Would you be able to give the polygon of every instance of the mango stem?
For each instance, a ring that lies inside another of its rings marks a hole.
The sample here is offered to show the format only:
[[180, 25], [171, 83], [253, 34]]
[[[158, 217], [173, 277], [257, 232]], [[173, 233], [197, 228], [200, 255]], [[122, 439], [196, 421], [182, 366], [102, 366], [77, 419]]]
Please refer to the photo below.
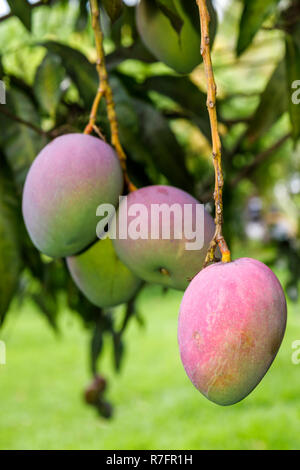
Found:
[[97, 56], [96, 67], [99, 78], [99, 86], [93, 103], [89, 121], [84, 131], [85, 134], [89, 134], [96, 128], [96, 119], [98, 110], [102, 97], [106, 100], [107, 111], [111, 132], [111, 142], [114, 147], [119, 158], [122, 169], [123, 170], [124, 180], [129, 192], [133, 191], [137, 189], [131, 182], [127, 172], [126, 155], [120, 141], [118, 121], [115, 109], [115, 104], [111, 87], [109, 83], [105, 60], [105, 55], [103, 45], [103, 35], [100, 22], [100, 12], [98, 4], [98, 0], [89, 0], [90, 4], [92, 19], [92, 25], [94, 33], [96, 46]]
[[216, 103], [217, 89], [214, 76], [210, 48], [210, 41], [209, 26], [211, 18], [208, 10], [206, 0], [196, 0], [199, 9], [201, 32], [201, 53], [203, 60], [207, 84], [207, 106], [210, 120], [212, 140], [212, 153], [215, 172], [215, 188], [214, 192], [215, 208], [215, 223], [216, 227], [214, 236], [210, 244], [204, 264], [204, 268], [209, 264], [214, 262], [217, 246], [220, 250], [222, 255], [222, 262], [227, 263], [231, 261], [231, 254], [223, 235], [223, 194], [224, 180], [222, 166], [222, 150], [221, 141], [218, 129], [218, 123]]

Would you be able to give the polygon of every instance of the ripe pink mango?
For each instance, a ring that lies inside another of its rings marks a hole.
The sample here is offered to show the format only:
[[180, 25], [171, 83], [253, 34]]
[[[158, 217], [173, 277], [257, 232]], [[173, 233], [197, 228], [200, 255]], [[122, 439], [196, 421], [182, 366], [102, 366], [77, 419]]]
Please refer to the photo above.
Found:
[[138, 290], [141, 285], [142, 281], [135, 276], [118, 258], [116, 254], [111, 240], [108, 238], [99, 241], [94, 244], [87, 250], [79, 255], [67, 258], [67, 265], [73, 279], [77, 286], [91, 303], [99, 307], [107, 308], [128, 302]]
[[254, 259], [243, 258], [227, 264], [218, 263], [205, 269], [195, 277], [186, 291], [181, 304], [178, 329], [178, 339], [181, 358], [185, 371], [196, 388], [211, 401], [223, 406], [235, 404], [247, 396], [259, 383], [270, 367], [280, 347], [286, 327], [287, 310], [284, 292], [277, 278], [267, 266]]
[[35, 159], [30, 169], [26, 179], [23, 195], [23, 214], [25, 223], [30, 236], [35, 246], [42, 252], [51, 257], [65, 257], [79, 252], [88, 246], [96, 237], [96, 227], [98, 220], [96, 216], [96, 208], [103, 203], [108, 203], [116, 205], [123, 188], [123, 181], [122, 170], [118, 159], [112, 147], [99, 139], [88, 135], [80, 134], [68, 134], [57, 138], [45, 147]]
[[[201, 250], [186, 250], [186, 243], [190, 241], [184, 237], [180, 239], [175, 239], [173, 231], [175, 218], [171, 216], [171, 239], [162, 239], [162, 226], [169, 222], [160, 220], [159, 229], [159, 239], [144, 239], [118, 238], [113, 241], [115, 249], [120, 259], [140, 278], [148, 282], [155, 283], [180, 290], [185, 290], [189, 283], [190, 279], [196, 275], [202, 267], [210, 241], [213, 237], [215, 229], [214, 221], [209, 213], [205, 211], [204, 216], [204, 245]], [[174, 204], [179, 204], [182, 209], [185, 204], [191, 205], [193, 209], [191, 221], [196, 222], [196, 212], [195, 207], [200, 203], [187, 193], [177, 188], [169, 186], [150, 186], [138, 190], [130, 194], [127, 199], [127, 211], [129, 215], [131, 207], [135, 204], [143, 204], [147, 209], [147, 214], [139, 217], [142, 226], [147, 225], [151, 234], [151, 205], [160, 205], [165, 204], [170, 207]], [[118, 213], [118, 218], [123, 218], [126, 211], [126, 206], [121, 202]], [[128, 225], [136, 218], [128, 215]]]

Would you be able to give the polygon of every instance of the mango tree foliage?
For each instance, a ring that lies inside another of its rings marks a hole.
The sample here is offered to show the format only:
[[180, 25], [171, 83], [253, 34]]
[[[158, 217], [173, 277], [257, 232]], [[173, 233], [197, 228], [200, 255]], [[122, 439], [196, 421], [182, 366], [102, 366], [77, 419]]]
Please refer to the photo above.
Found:
[[[124, 306], [124, 317], [121, 324], [110, 311], [97, 308], [85, 299], [68, 275], [64, 261], [45, 258], [38, 253], [27, 236], [20, 214], [23, 185], [30, 166], [38, 153], [48, 142], [65, 133], [82, 132], [89, 119], [90, 110], [98, 85], [95, 63], [96, 57], [88, 5], [86, 1], [48, 0], [31, 4], [27, 1], [8, 0], [11, 12], [0, 20], [0, 74], [6, 86], [6, 104], [0, 104], [1, 135], [0, 140], [1, 167], [0, 190], [0, 263], [1, 277], [7, 280], [0, 285], [0, 323], [9, 313], [10, 303], [15, 299], [32, 299], [53, 328], [58, 328], [59, 300], [63, 295], [74, 314], [80, 315], [86, 325], [92, 329], [91, 370], [96, 373], [98, 358], [103, 349], [103, 335], [110, 337], [114, 353], [115, 367], [119, 370], [125, 348], [123, 334], [131, 318], [142, 321], [134, 305], [134, 299]], [[287, 2], [243, 0], [237, 21], [239, 28], [231, 26], [238, 2], [233, 1], [218, 28], [215, 62], [218, 78], [227, 65], [217, 60], [224, 24], [231, 28], [230, 40], [223, 42], [228, 51], [242, 57], [231, 61], [232, 76], [253, 49], [259, 52], [276, 30], [280, 33], [281, 56], [266, 73], [261, 62], [250, 66], [249, 79], [243, 92], [227, 94], [225, 77], [220, 84], [218, 106], [226, 174], [225, 201], [226, 239], [243, 238], [242, 215], [248, 197], [256, 191], [270, 198], [279, 175], [289, 181], [292, 173], [300, 173], [299, 160], [295, 155], [300, 133], [300, 104], [291, 98], [296, 94], [300, 78], [299, 1], [293, 0]], [[207, 112], [203, 70], [199, 48], [199, 65], [191, 75], [181, 75], [160, 62], [146, 46], [137, 28], [135, 8], [129, 7], [120, 0], [100, 0], [105, 44], [106, 62], [115, 99], [121, 140], [127, 155], [129, 176], [137, 187], [153, 184], [169, 184], [184, 189], [201, 201], [212, 202], [213, 183], [210, 159], [210, 130]], [[300, 250], [294, 240], [272, 240], [275, 254], [269, 265], [279, 256], [289, 267], [288, 288], [295, 298], [300, 278]], [[184, 22], [178, 7], [179, 0], [141, 0], [157, 7], [175, 33], [180, 42]], [[110, 137], [105, 104], [101, 103], [97, 124], [108, 141]], [[193, 16], [194, 4], [180, 2], [195, 28], [199, 21]], [[249, 94], [246, 89], [254, 77], [260, 77], [263, 85]], [[166, 41], [163, 30], [159, 41]], [[291, 194], [291, 200], [299, 196]]]

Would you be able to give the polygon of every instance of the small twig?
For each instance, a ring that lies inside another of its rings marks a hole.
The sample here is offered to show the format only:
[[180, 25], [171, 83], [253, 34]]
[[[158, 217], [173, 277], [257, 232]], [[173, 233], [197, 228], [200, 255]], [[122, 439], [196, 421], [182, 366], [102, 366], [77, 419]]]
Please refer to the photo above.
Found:
[[103, 35], [100, 24], [100, 12], [98, 4], [98, 0], [90, 0], [90, 4], [92, 17], [92, 26], [94, 31], [97, 54], [97, 59], [96, 66], [99, 78], [99, 86], [92, 108], [89, 122], [84, 131], [85, 134], [90, 134], [96, 125], [96, 118], [100, 102], [103, 96], [106, 101], [108, 119], [109, 119], [111, 131], [111, 140], [114, 147], [119, 158], [123, 171], [125, 183], [129, 191], [133, 191], [137, 188], [130, 182], [127, 171], [126, 159], [126, 155], [120, 141], [118, 123], [113, 96], [112, 90], [109, 83], [105, 60], [105, 56], [103, 46]]
[[239, 124], [244, 124], [244, 123], [248, 124], [251, 120], [252, 116], [247, 116], [249, 117], [231, 119], [221, 118], [220, 120], [224, 125], [229, 126], [233, 126]]
[[49, 133], [31, 123], [31, 122], [25, 120], [15, 115], [9, 111], [2, 105], [0, 107], [0, 113], [4, 114], [5, 116], [14, 121], [31, 129], [40, 135], [47, 137], [49, 137]]
[[231, 255], [222, 232], [223, 220], [223, 191], [224, 181], [222, 169], [222, 157], [221, 142], [218, 127], [218, 123], [216, 105], [216, 97], [217, 89], [214, 76], [210, 51], [210, 40], [209, 29], [210, 17], [206, 2], [206, 0], [196, 0], [199, 9], [201, 29], [201, 54], [203, 58], [204, 65], [207, 82], [207, 105], [211, 126], [213, 153], [213, 160], [215, 172], [215, 189], [214, 193], [215, 205], [215, 222], [216, 228], [214, 236], [210, 244], [206, 258], [204, 263], [204, 267], [215, 261], [215, 253], [218, 245], [222, 255], [222, 262], [226, 263], [231, 261]]
[[[251, 173], [256, 170], [256, 168], [277, 150], [291, 137], [290, 132], [280, 139], [274, 144], [269, 148], [258, 154], [251, 163], [243, 167], [239, 173], [233, 179], [229, 181], [229, 186], [232, 188], [236, 187], [243, 179], [249, 177]], [[206, 203], [210, 201], [213, 196], [210, 190], [208, 190], [209, 182], [204, 185], [204, 192], [198, 197], [202, 203]], [[230, 152], [230, 159], [232, 155]]]
[[55, 127], [48, 131], [42, 129], [28, 121], [23, 119], [16, 115], [12, 113], [2, 104], [0, 107], [0, 113], [1, 113], [11, 120], [16, 122], [27, 127], [35, 132], [40, 135], [48, 139], [53, 139], [61, 135], [68, 133], [74, 133], [79, 131], [68, 124], [63, 125], [55, 128]]
[[84, 131], [85, 134], [90, 134], [92, 131], [95, 125], [97, 116], [98, 109], [101, 99], [102, 98], [104, 94], [103, 90], [99, 87], [93, 103], [92, 109], [90, 115], [89, 121]]
[[291, 137], [291, 133], [289, 133], [285, 135], [269, 148], [257, 155], [253, 161], [248, 165], [246, 165], [236, 177], [232, 179], [229, 183], [231, 187], [235, 187], [240, 181], [251, 174], [257, 167], [260, 164], [267, 158], [277, 150]]
[[69, 124], [64, 124], [57, 127], [52, 128], [47, 134], [50, 138], [54, 139], [60, 136], [65, 134], [76, 133], [78, 132], [78, 129], [74, 127], [73, 127]]

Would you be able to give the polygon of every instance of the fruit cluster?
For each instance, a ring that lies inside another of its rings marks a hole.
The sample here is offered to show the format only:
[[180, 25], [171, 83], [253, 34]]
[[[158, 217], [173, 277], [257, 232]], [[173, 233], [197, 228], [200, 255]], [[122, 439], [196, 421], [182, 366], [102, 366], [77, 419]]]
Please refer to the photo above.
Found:
[[[109, 204], [117, 208], [119, 197], [123, 191], [123, 179], [121, 166], [117, 156], [111, 146], [97, 138], [81, 134], [72, 134], [59, 137], [45, 147], [34, 161], [26, 179], [23, 196], [23, 213], [26, 226], [34, 245], [43, 253], [51, 257], [65, 257], [70, 272], [77, 286], [94, 305], [101, 307], [111, 307], [130, 301], [143, 280], [183, 290], [188, 286], [188, 280], [194, 277], [201, 269], [209, 243], [214, 233], [214, 223], [212, 218], [205, 210], [204, 223], [204, 244], [202, 249], [197, 252], [185, 250], [186, 238], [175, 239], [172, 219], [170, 230], [170, 239], [134, 239], [117, 237], [114, 241], [108, 238], [98, 240], [96, 236], [97, 217], [96, 212], [99, 205]], [[130, 193], [127, 198], [126, 211], [129, 215], [135, 204], [142, 204], [147, 210], [142, 221], [146, 225], [150, 224], [151, 208], [153, 204], [170, 206], [176, 204], [183, 208], [187, 204], [195, 207], [200, 203], [180, 189], [164, 186], [150, 186]], [[116, 217], [122, 220], [124, 209], [122, 203]], [[131, 217], [127, 216], [127, 222], [131, 223]]]
[[[286, 307], [285, 296], [278, 280], [268, 267], [257, 261], [246, 258], [224, 264], [220, 262], [201, 270], [209, 244], [215, 232], [214, 222], [208, 212], [204, 211], [203, 224], [204, 244], [199, 251], [185, 250], [186, 238], [177, 239], [174, 235], [174, 219], [171, 219], [170, 240], [160, 237], [132, 239], [118, 236], [113, 240], [96, 238], [97, 208], [100, 204], [111, 204], [117, 208], [119, 199], [124, 190], [122, 170], [117, 156], [111, 146], [97, 138], [88, 135], [71, 134], [59, 137], [45, 147], [34, 161], [26, 179], [23, 197], [23, 213], [26, 226], [33, 242], [40, 251], [51, 257], [66, 257], [70, 273], [79, 288], [92, 303], [100, 307], [111, 307], [129, 301], [140, 287], [142, 280], [185, 291], [180, 311], [178, 331], [179, 348], [184, 367], [193, 384], [209, 399], [221, 405], [233, 404], [245, 397], [258, 384], [276, 356], [284, 334], [286, 322]], [[200, 203], [191, 196], [178, 188], [163, 186], [149, 186], [128, 194], [126, 209], [121, 202], [116, 218], [124, 220], [124, 210], [128, 224], [135, 205], [139, 204], [149, 210], [141, 213], [139, 224], [150, 225], [151, 205], [178, 205], [182, 208], [189, 204], [193, 209]]]

